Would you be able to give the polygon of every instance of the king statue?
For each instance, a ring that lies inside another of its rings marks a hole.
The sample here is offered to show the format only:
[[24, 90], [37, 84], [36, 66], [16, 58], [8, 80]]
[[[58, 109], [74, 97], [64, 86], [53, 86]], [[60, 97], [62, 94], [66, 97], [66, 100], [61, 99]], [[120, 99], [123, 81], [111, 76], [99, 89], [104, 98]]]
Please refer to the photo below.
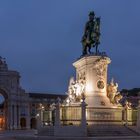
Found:
[[89, 21], [86, 23], [85, 28], [84, 34], [82, 38], [82, 42], [81, 40], [83, 47], [83, 55], [85, 55], [89, 53], [90, 55], [91, 51], [90, 52], [91, 48], [92, 47], [96, 47], [96, 55], [98, 52], [98, 46], [100, 43], [99, 38], [100, 40], [100, 19], [99, 17], [95, 17], [95, 15], [93, 11], [89, 13]]

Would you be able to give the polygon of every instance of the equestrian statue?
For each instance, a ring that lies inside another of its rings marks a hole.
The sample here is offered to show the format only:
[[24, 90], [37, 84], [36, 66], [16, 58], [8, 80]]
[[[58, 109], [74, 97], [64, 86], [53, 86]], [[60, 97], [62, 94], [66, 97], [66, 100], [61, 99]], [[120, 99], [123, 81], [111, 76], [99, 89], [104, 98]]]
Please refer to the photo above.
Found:
[[100, 17], [95, 17], [95, 15], [93, 11], [89, 13], [89, 21], [86, 23], [83, 37], [82, 36], [82, 41], [81, 41], [83, 46], [83, 50], [82, 54], [85, 55], [89, 53], [90, 54], [91, 54], [91, 50], [92, 46], [94, 48], [95, 46], [96, 50], [96, 55], [98, 52], [98, 46], [100, 43], [99, 38], [100, 40]]

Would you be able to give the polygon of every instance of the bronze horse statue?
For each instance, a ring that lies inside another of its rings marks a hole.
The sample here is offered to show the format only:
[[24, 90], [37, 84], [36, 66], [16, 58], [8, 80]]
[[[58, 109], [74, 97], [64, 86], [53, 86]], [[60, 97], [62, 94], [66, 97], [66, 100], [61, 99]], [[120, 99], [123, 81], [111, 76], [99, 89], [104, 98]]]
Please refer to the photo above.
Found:
[[81, 40], [83, 47], [83, 55], [85, 55], [89, 53], [90, 55], [91, 51], [90, 52], [91, 48], [92, 47], [96, 47], [96, 55], [98, 52], [98, 46], [100, 43], [99, 38], [100, 40], [100, 19], [99, 17], [95, 17], [95, 16], [94, 12], [90, 12], [89, 15], [89, 20], [86, 24], [84, 34], [82, 38], [82, 42]]

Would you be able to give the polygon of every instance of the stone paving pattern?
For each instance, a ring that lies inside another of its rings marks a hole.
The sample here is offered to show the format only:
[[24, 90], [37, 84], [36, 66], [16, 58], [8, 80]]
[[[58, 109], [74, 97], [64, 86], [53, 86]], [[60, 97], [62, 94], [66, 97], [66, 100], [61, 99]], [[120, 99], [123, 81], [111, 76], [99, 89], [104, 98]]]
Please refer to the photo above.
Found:
[[[20, 130], [4, 131], [0, 131], [0, 140], [140, 140], [140, 135], [138, 135], [138, 133], [133, 132], [134, 128], [134, 126], [132, 131], [130, 130], [131, 128], [130, 126], [129, 129], [125, 128], [118, 127], [118, 128], [108, 128], [110, 129], [106, 128], [105, 130], [103, 126], [99, 131], [99, 128], [95, 127], [97, 128], [97, 131], [93, 130], [94, 132], [95, 133], [96, 131], [96, 134], [91, 134], [93, 135], [90, 137], [59, 137], [43, 136], [37, 136], [37, 131], [35, 130]], [[107, 131], [112, 129], [116, 129], [116, 132], [118, 132], [118, 129], [123, 130], [125, 130], [125, 133], [121, 133], [125, 135], [120, 135], [119, 133], [114, 135], [114, 132], [112, 131], [113, 132], [109, 131], [111, 132]], [[107, 134], [103, 136], [104, 133], [110, 133], [110, 135]], [[100, 132], [103, 131], [102, 133]]]

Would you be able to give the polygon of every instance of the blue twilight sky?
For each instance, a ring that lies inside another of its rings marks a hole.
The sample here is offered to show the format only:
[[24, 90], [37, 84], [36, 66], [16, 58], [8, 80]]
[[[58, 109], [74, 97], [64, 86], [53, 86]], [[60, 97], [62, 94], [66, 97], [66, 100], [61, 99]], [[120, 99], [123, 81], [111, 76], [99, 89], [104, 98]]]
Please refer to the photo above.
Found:
[[68, 82], [70, 77], [75, 74], [75, 70], [72, 64], [81, 54], [82, 46], [80, 42], [83, 32], [85, 24], [88, 19], [88, 15], [89, 11], [94, 10], [97, 16], [101, 16], [101, 40], [100, 51], [106, 51], [112, 62], [109, 66], [109, 78], [114, 77], [115, 81], [119, 83], [119, 88], [129, 88], [140, 87], [140, 59], [139, 61], [140, 53], [140, 0], [4, 0], [0, 2], [0, 55], [6, 59], [10, 69], [19, 71], [21, 76], [21, 86], [28, 92], [38, 92], [61, 93], [65, 93], [67, 90]]

